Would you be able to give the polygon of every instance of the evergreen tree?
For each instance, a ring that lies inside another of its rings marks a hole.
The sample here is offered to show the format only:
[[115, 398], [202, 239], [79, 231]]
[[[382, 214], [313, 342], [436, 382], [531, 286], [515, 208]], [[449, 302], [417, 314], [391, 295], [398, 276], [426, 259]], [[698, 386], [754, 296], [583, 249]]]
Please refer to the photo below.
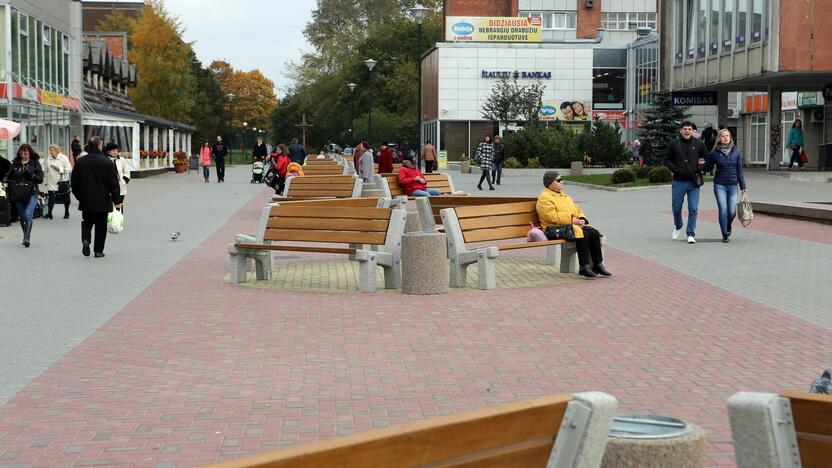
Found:
[[643, 112], [638, 132], [640, 139], [651, 138], [653, 150], [653, 161], [655, 165], [664, 159], [669, 144], [678, 137], [681, 123], [688, 118], [687, 107], [672, 105], [671, 93], [667, 92], [652, 94], [652, 106]]
[[612, 125], [602, 121], [594, 122], [590, 138], [584, 138], [586, 147], [584, 149], [589, 156], [592, 164], [597, 165], [602, 165], [606, 167], [617, 167], [626, 162], [628, 156], [626, 146], [622, 143], [621, 128], [617, 121]]

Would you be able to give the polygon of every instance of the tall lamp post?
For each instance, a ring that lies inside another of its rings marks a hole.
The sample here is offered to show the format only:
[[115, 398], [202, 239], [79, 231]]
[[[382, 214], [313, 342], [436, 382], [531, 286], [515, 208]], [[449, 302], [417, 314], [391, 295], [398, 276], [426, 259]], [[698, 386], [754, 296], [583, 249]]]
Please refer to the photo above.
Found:
[[417, 117], [416, 121], [417, 131], [417, 166], [421, 171], [422, 163], [421, 158], [422, 150], [422, 129], [421, 125], [422, 111], [422, 69], [421, 65], [422, 45], [422, 24], [430, 10], [421, 5], [417, 5], [409, 10], [418, 26], [417, 41], [417, 58], [418, 76], [417, 99]]
[[242, 135], [242, 146], [241, 151], [243, 159], [245, 156], [245, 152], [246, 134], [246, 130], [248, 125], [246, 121], [245, 120], [242, 124], [243, 128]]
[[354, 119], [354, 99], [353, 94], [358, 84], [352, 83], [348, 83], [347, 86], [350, 92], [350, 108], [351, 106], [350, 113], [350, 145], [353, 146], [355, 145], [354, 133], [353, 129]]
[[372, 108], [373, 102], [372, 97], [373, 87], [372, 88], [373, 81], [373, 76], [372, 72], [374, 68], [378, 62], [372, 59], [368, 59], [363, 62], [370, 72], [369, 101], [368, 124], [368, 137], [371, 145], [372, 143]]

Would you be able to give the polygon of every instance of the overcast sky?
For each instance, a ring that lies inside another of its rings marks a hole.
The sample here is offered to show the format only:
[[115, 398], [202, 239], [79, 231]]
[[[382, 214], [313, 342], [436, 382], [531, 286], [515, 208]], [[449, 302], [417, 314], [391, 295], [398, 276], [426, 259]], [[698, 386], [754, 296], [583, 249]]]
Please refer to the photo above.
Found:
[[278, 96], [285, 95], [289, 82], [285, 65], [291, 61], [298, 61], [303, 52], [311, 49], [302, 33], [316, 5], [316, 0], [236, 0], [232, 2], [225, 0], [165, 0], [166, 8], [179, 18], [185, 30], [183, 39], [188, 42], [194, 42], [194, 49], [199, 59], [206, 66], [216, 59], [226, 59], [234, 68], [246, 71], [257, 68], [275, 83]]

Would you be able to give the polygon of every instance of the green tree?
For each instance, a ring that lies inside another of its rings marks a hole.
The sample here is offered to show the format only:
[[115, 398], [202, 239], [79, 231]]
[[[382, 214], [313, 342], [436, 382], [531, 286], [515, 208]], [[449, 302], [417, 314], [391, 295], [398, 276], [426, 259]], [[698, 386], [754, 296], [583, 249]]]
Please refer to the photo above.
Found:
[[624, 163], [627, 159], [627, 150], [625, 146], [621, 141], [622, 138], [620, 125], [616, 122], [614, 126], [604, 122], [598, 121], [593, 124], [591, 135], [582, 138], [583, 145], [583, 149], [590, 159], [591, 164], [596, 165], [602, 165], [606, 167], [617, 167]]
[[502, 78], [494, 84], [491, 93], [482, 107], [481, 111], [484, 118], [495, 121], [501, 125], [507, 122], [519, 120], [532, 123], [539, 121], [539, 112], [543, 104], [542, 99], [544, 87], [539, 81], [528, 85], [520, 85], [516, 79], [510, 80]]
[[196, 81], [193, 96], [194, 102], [188, 123], [197, 128], [192, 138], [192, 150], [197, 150], [205, 140], [213, 143], [215, 136], [229, 133], [226, 123], [229, 119], [224, 103], [224, 96], [211, 71], [203, 66], [191, 50], [191, 72], [194, 76]]
[[661, 163], [671, 142], [677, 138], [681, 123], [688, 118], [687, 107], [673, 106], [670, 93], [653, 93], [652, 98], [652, 106], [643, 112], [639, 128], [639, 138], [651, 138], [653, 149], [653, 164]]

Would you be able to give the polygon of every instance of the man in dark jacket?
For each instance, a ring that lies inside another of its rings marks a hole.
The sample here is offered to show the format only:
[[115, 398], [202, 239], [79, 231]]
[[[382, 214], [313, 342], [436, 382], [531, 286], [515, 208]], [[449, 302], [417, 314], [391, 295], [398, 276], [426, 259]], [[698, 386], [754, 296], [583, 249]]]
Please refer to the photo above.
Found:
[[293, 138], [291, 143], [288, 148], [291, 162], [295, 162], [301, 165], [304, 163], [307, 154], [303, 146], [299, 144], [297, 138]]
[[71, 157], [70, 161], [74, 167], [74, 165], [76, 160], [82, 151], [82, 147], [80, 141], [80, 135], [75, 135], [71, 144]]
[[493, 145], [494, 149], [494, 152], [492, 164], [492, 179], [497, 183], [495, 184], [500, 185], [502, 169], [505, 163], [506, 155], [505, 147], [502, 143], [501, 136], [495, 136]]
[[688, 208], [687, 241], [690, 245], [695, 243], [695, 232], [702, 177], [701, 168], [704, 164], [708, 153], [703, 142], [697, 138], [693, 136], [694, 125], [688, 121], [684, 121], [681, 127], [680, 136], [669, 145], [664, 163], [673, 174], [672, 189], [672, 208], [675, 228], [672, 234], [672, 239], [677, 240], [682, 235], [683, 220], [681, 214], [684, 197], [687, 196]]
[[717, 131], [715, 130], [710, 122], [705, 124], [705, 129], [702, 133], [702, 140], [705, 145], [707, 151], [709, 152], [713, 150], [716, 142], [717, 135]]
[[257, 143], [254, 147], [253, 152], [253, 158], [252, 162], [259, 161], [264, 162], [266, 157], [268, 154], [268, 149], [266, 145], [261, 138], [257, 138]]
[[104, 257], [104, 249], [107, 233], [107, 218], [109, 213], [113, 211], [113, 203], [116, 208], [121, 208], [122, 199], [116, 166], [108, 157], [101, 152], [102, 141], [99, 137], [95, 136], [88, 141], [88, 154], [84, 157], [79, 159], [72, 171], [71, 184], [73, 194], [79, 202], [79, 209], [82, 213], [82, 254], [89, 257], [93, 226], [95, 230], [95, 234], [93, 251], [96, 258]]
[[216, 136], [216, 143], [212, 148], [212, 155], [215, 160], [217, 177], [219, 183], [224, 182], [225, 170], [225, 158], [228, 154], [228, 146], [223, 141], [221, 136]]

